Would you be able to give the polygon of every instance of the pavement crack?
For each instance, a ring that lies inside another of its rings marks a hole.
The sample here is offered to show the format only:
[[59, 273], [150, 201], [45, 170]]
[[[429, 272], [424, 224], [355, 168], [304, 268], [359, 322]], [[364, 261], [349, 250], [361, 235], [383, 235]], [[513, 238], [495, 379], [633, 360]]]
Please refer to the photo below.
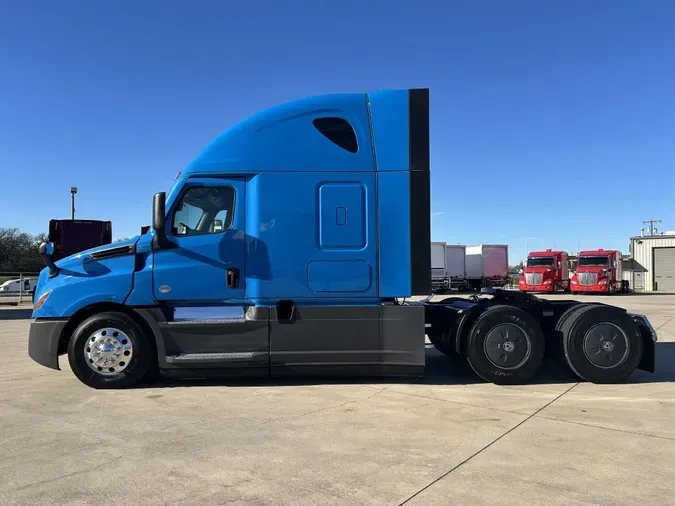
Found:
[[384, 388], [381, 388], [373, 394], [365, 398], [348, 401], [335, 405], [333, 405], [293, 415], [288, 415], [267, 420], [253, 425], [256, 426], [261, 426], [281, 420], [290, 419], [297, 419], [309, 415], [340, 408], [348, 405], [370, 400], [388, 389]]
[[484, 446], [462, 461], [423, 487], [403, 501], [398, 505], [400, 506], [404, 505], [423, 492], [458, 469], [489, 448], [503, 438], [517, 429], [552, 404], [575, 388], [580, 383], [576, 383], [570, 387], [520, 422], [515, 425], [510, 429]]
[[400, 391], [395, 389], [389, 389], [389, 392], [403, 395], [432, 400], [479, 409], [493, 410], [494, 411], [510, 414], [524, 415], [523, 413], [519, 413], [516, 411], [510, 411], [505, 409], [497, 408], [489, 406], [483, 406], [441, 398], [433, 396], [429, 396], [413, 393]]
[[50, 372], [52, 373], [48, 373], [37, 375], [33, 375], [26, 377], [13, 378], [2, 380], [0, 380], [0, 384], [3, 383], [18, 381], [25, 381], [47, 376], [51, 376], [57, 374], [54, 372]]
[[84, 474], [90, 473], [96, 471], [102, 467], [109, 465], [121, 459], [124, 455], [120, 455], [120, 456], [104, 462], [98, 465], [88, 469], [77, 471], [71, 473], [46, 480], [36, 482], [18, 487], [12, 490], [12, 492], [15, 492], [36, 487], [41, 485], [50, 484], [63, 479]]
[[581, 426], [622, 433], [626, 434], [642, 436], [659, 439], [667, 440], [671, 441], [675, 441], [675, 438], [666, 436], [662, 436], [640, 432], [614, 428], [608, 427], [592, 424], [576, 421], [567, 420], [559, 418], [552, 417], [541, 415], [537, 415], [537, 419], [538, 418]]
[[668, 320], [655, 329], [655, 331], [657, 331], [663, 327], [668, 324], [672, 321], [675, 320], [675, 317], [673, 317]]

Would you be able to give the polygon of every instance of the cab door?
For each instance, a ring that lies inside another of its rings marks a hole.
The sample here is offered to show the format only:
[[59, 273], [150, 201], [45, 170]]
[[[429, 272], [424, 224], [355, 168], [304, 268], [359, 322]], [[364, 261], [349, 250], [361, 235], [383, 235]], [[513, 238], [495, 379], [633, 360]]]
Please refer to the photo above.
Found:
[[245, 180], [236, 178], [201, 178], [188, 181], [168, 212], [166, 222], [168, 238], [174, 243], [175, 247], [154, 252], [153, 287], [155, 298], [160, 301], [171, 301], [179, 303], [214, 303], [237, 304], [245, 299], [246, 288], [245, 273]]

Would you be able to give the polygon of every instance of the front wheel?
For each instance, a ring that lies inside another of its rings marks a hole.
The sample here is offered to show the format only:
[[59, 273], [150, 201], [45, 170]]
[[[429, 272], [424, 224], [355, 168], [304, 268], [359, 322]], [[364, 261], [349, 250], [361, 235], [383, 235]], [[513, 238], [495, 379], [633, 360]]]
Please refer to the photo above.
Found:
[[69, 361], [74, 374], [82, 382], [88, 386], [99, 389], [108, 388], [124, 388], [132, 386], [144, 377], [152, 365], [152, 351], [148, 338], [138, 324], [128, 315], [118, 312], [106, 312], [92, 316], [80, 324], [75, 331], [69, 343], [68, 350]]
[[538, 370], [543, 360], [545, 351], [545, 341], [542, 331], [534, 318], [519, 308], [501, 305], [489, 308], [479, 316], [469, 332], [466, 348], [467, 361], [476, 374], [487, 381], [500, 385], [521, 384], [526, 383]]

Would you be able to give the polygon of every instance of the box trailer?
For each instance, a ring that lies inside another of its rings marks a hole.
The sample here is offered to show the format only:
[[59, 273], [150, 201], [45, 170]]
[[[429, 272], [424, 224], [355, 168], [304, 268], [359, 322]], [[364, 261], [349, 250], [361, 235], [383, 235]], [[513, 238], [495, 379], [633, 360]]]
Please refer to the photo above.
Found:
[[462, 245], [446, 245], [445, 249], [446, 259], [446, 274], [448, 281], [448, 287], [452, 289], [457, 289], [462, 290], [467, 288], [467, 282], [465, 269], [466, 257], [466, 246]]
[[446, 261], [446, 242], [431, 242], [431, 273], [432, 293], [444, 293], [448, 288], [448, 281]]
[[478, 290], [484, 287], [503, 287], [509, 283], [508, 268], [508, 245], [499, 245], [481, 244], [481, 245], [466, 246], [466, 276], [469, 288]]

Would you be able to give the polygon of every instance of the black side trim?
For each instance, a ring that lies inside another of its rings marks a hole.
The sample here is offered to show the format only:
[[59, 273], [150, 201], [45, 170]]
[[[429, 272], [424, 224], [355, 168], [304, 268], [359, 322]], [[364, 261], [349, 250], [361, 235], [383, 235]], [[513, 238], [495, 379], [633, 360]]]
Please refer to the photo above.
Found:
[[430, 133], [429, 126], [429, 89], [409, 89], [409, 157], [410, 163], [409, 167], [411, 171], [430, 171], [429, 137]]
[[429, 89], [409, 89], [409, 160], [410, 180], [409, 184], [410, 192], [410, 236], [411, 240], [410, 251], [411, 279], [412, 295], [427, 295], [431, 293], [431, 280], [430, 183], [429, 124]]
[[95, 260], [99, 260], [121, 256], [131, 255], [135, 254], [136, 249], [135, 244], [130, 245], [118, 246], [97, 251], [88, 255]]

